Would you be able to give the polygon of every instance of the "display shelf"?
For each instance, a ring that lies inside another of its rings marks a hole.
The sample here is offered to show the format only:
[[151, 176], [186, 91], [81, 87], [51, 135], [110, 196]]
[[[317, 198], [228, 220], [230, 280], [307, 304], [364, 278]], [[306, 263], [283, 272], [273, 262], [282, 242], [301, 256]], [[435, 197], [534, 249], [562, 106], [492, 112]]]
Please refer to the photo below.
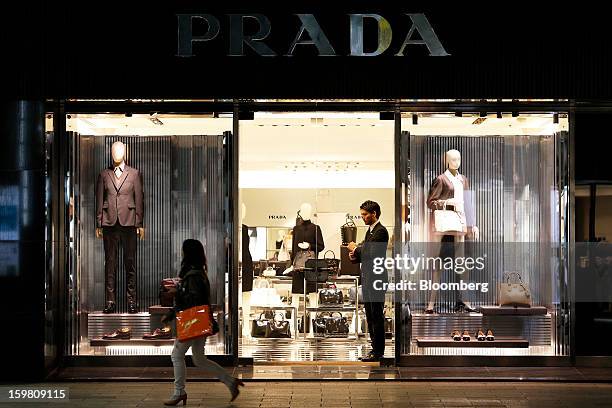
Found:
[[505, 316], [509, 315], [524, 316], [545, 315], [549, 314], [547, 308], [543, 306], [522, 307], [504, 306], [484, 306], [480, 308], [481, 313], [485, 316]]
[[486, 348], [529, 348], [529, 341], [520, 337], [496, 337], [494, 341], [479, 341], [475, 338], [473, 338], [469, 341], [456, 341], [448, 337], [425, 337], [421, 338], [417, 338], [416, 340], [418, 347], [463, 347]]
[[355, 313], [356, 309], [355, 307], [335, 306], [331, 306], [329, 307], [307, 307], [306, 310], [309, 311], [313, 312], [326, 311], [336, 311], [347, 312], [351, 312]]
[[144, 339], [116, 340], [109, 340], [98, 338], [90, 340], [90, 346], [93, 347], [118, 346], [143, 346], [147, 345], [154, 346], [159, 346], [174, 345], [174, 339], [162, 339], [148, 340]]

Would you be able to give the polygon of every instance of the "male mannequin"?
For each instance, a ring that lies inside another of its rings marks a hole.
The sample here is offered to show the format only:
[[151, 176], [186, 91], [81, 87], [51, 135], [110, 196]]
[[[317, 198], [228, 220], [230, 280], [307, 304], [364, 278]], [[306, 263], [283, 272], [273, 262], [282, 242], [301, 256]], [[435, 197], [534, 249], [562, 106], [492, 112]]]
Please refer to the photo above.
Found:
[[125, 145], [120, 141], [113, 143], [111, 150], [113, 163], [113, 167], [101, 171], [98, 177], [96, 187], [97, 224], [96, 237], [104, 239], [105, 266], [106, 306], [103, 313], [114, 313], [116, 309], [115, 288], [115, 280], [117, 269], [119, 247], [120, 243], [123, 248], [124, 267], [126, 272], [128, 308], [128, 313], [137, 313], [136, 294], [136, 251], [137, 235], [144, 240], [145, 231], [143, 227], [144, 209], [144, 198], [141, 174], [138, 169], [130, 167], [125, 164]]
[[[437, 209], [443, 209], [446, 203], [446, 209], [458, 212], [467, 228], [466, 234], [471, 234], [475, 241], [479, 239], [479, 231], [476, 225], [467, 225], [465, 211], [465, 202], [464, 195], [469, 187], [467, 178], [458, 171], [461, 164], [461, 156], [459, 151], [453, 149], [446, 152], [445, 159], [447, 170], [435, 179], [430, 189], [427, 200], [427, 205], [432, 212], [430, 218], [430, 230], [433, 240], [441, 243], [441, 249], [439, 255], [443, 259], [449, 256], [456, 258], [464, 256], [464, 249], [465, 235], [434, 235], [434, 222], [433, 211]], [[470, 312], [475, 311], [467, 300], [465, 292], [459, 291], [455, 311], [464, 310]], [[429, 301], [424, 313], [433, 314], [438, 291], [431, 291]], [[433, 274], [433, 282], [439, 282], [442, 270], [435, 268]], [[463, 279], [468, 278], [464, 272]]]
[[[291, 262], [293, 263], [298, 251], [303, 250], [313, 250], [317, 259], [319, 254], [325, 247], [322, 233], [320, 227], [311, 221], [312, 213], [312, 206], [308, 203], [301, 204], [299, 214], [301, 218], [301, 222], [297, 223], [292, 232], [292, 243]], [[292, 301], [296, 301], [296, 295], [304, 293], [304, 273], [299, 271], [293, 272], [292, 287], [293, 294]], [[309, 283], [307, 286], [307, 293], [316, 292], [316, 282]]]

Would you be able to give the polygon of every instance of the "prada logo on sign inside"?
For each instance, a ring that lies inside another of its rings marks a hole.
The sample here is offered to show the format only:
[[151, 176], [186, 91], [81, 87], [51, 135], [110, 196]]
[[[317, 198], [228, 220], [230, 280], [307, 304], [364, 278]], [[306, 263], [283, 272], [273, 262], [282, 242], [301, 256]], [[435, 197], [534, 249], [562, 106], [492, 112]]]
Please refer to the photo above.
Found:
[[[229, 56], [245, 56], [245, 46], [261, 56], [278, 56], [277, 51], [272, 49], [265, 41], [270, 34], [272, 29], [271, 21], [264, 14], [229, 14]], [[388, 20], [377, 14], [349, 14], [350, 30], [350, 56], [364, 56], [369, 57], [381, 55], [391, 46], [392, 38], [392, 28]], [[178, 24], [178, 44], [177, 57], [193, 57], [193, 43], [204, 43], [215, 40], [221, 31], [221, 24], [218, 18], [209, 14], [177, 14]], [[445, 49], [424, 13], [406, 13], [407, 26], [406, 35], [400, 47], [395, 51], [394, 56], [403, 56], [408, 46], [426, 46], [430, 56], [446, 56], [450, 55]], [[339, 55], [313, 14], [295, 14], [301, 23], [292, 41], [289, 42], [285, 56], [293, 56], [298, 46], [307, 46], [316, 47], [319, 56], [335, 56]], [[378, 26], [377, 49], [366, 52], [364, 48], [364, 22], [368, 19], [373, 20]], [[203, 35], [194, 35], [193, 25], [195, 21], [201, 21], [207, 29]], [[255, 33], [245, 33], [245, 27], [249, 21], [249, 25], [254, 22], [258, 29]]]
[[285, 220], [287, 219], [286, 216], [282, 215], [270, 215], [268, 216], [270, 220]]

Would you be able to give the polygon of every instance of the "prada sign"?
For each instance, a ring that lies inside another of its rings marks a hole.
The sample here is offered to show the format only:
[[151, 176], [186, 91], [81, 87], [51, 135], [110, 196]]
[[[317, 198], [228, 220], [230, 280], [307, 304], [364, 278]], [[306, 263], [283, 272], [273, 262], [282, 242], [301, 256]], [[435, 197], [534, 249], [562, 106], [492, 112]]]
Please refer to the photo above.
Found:
[[[392, 27], [388, 20], [377, 14], [349, 14], [350, 34], [349, 53], [338, 53], [313, 14], [295, 14], [301, 25], [297, 30], [294, 38], [288, 44], [286, 50], [274, 50], [265, 42], [273, 29], [269, 18], [262, 14], [229, 14], [229, 45], [228, 56], [244, 56], [247, 47], [260, 56], [272, 57], [280, 55], [293, 56], [301, 47], [315, 47], [319, 56], [329, 56], [346, 55], [364, 57], [378, 56], [388, 50], [392, 42]], [[194, 57], [193, 44], [214, 41], [222, 30], [219, 18], [209, 14], [177, 14], [178, 26], [178, 57]], [[416, 14], [405, 14], [406, 28], [402, 31], [406, 34], [400, 47], [393, 52], [395, 56], [404, 56], [409, 46], [426, 46], [430, 56], [449, 56], [424, 13]], [[365, 51], [364, 46], [364, 22], [369, 19], [373, 21], [378, 27], [376, 42], [376, 49]], [[203, 35], [194, 35], [193, 27], [196, 22], [208, 27]], [[247, 22], [252, 30], [246, 30]], [[258, 28], [252, 33], [254, 24]]]

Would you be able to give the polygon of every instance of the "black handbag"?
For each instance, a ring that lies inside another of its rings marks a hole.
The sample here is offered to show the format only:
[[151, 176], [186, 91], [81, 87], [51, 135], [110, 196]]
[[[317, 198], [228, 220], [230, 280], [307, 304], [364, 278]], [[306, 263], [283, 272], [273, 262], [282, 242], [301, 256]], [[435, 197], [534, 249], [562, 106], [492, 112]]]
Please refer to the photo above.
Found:
[[327, 288], [320, 290], [318, 295], [319, 301], [319, 306], [323, 307], [328, 306], [337, 306], [343, 304], [343, 294], [341, 290], [337, 289], [335, 285], [331, 284]]
[[[324, 258], [323, 258], [327, 265], [327, 267], [332, 274], [337, 275], [338, 275], [340, 267], [340, 260], [336, 258], [334, 251], [330, 250], [327, 250], [324, 254]], [[332, 258], [328, 258], [326, 254], [331, 253], [333, 257]]]
[[329, 277], [329, 270], [325, 259], [316, 259], [309, 259], [305, 262], [304, 275], [306, 281], [311, 282], [326, 282]]
[[[338, 336], [348, 336], [349, 330], [349, 326], [347, 318], [343, 316], [340, 312], [333, 312], [327, 320], [326, 325], [326, 329], [327, 335]], [[340, 316], [335, 316], [334, 313], [336, 313]]]
[[266, 330], [270, 319], [265, 318], [265, 313], [261, 313], [259, 318], [252, 320], [251, 325], [251, 336], [255, 338], [261, 338], [266, 337]]
[[346, 223], [341, 226], [341, 235], [342, 245], [344, 246], [348, 245], [348, 243], [352, 242], [356, 242], [357, 234], [357, 228], [354, 222], [350, 219], [347, 213]]
[[275, 318], [268, 321], [266, 328], [265, 335], [266, 338], [291, 338], [291, 333], [290, 328], [289, 321], [285, 320], [277, 320], [275, 315]]
[[[331, 312], [322, 312], [317, 314], [316, 318], [312, 320], [313, 326], [313, 331], [315, 336], [340, 336], [344, 337], [348, 336], [349, 330], [349, 326], [347, 318], [345, 317], [339, 312], [330, 313]], [[339, 314], [335, 317], [334, 313]]]

